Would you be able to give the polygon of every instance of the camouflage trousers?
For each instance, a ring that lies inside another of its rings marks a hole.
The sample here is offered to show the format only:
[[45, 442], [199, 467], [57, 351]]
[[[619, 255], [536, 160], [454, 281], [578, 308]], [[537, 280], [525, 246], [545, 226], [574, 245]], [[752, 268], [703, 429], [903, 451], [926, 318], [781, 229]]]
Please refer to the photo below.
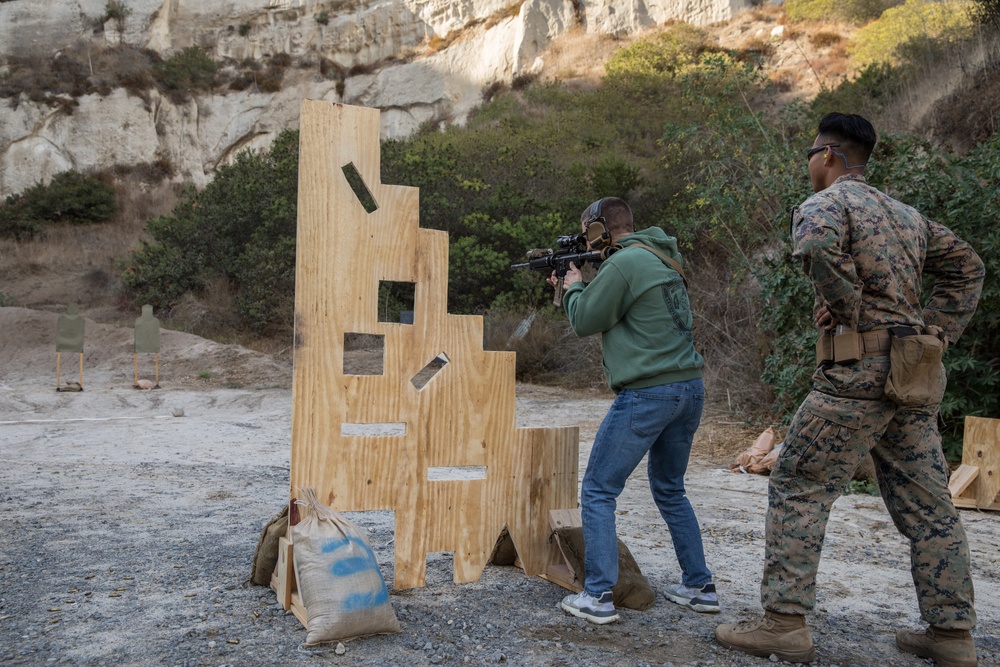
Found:
[[872, 454], [881, 495], [897, 530], [910, 541], [911, 570], [922, 618], [927, 623], [950, 629], [972, 629], [976, 622], [967, 538], [948, 491], [949, 469], [942, 450], [937, 423], [938, 404], [903, 408], [884, 398], [882, 391], [889, 358], [875, 356], [847, 366], [820, 367], [814, 376], [814, 387], [796, 413], [769, 481], [769, 504], [766, 523], [766, 553], [761, 595], [763, 608], [780, 613], [805, 614], [815, 607], [815, 582], [830, 510], [867, 454]]

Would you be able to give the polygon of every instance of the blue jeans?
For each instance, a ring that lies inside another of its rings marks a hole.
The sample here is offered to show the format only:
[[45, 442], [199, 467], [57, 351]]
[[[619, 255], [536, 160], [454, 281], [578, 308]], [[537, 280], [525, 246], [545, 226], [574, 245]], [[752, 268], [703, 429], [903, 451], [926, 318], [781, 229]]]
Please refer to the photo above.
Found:
[[628, 478], [648, 452], [648, 478], [654, 501], [668, 527], [685, 586], [700, 587], [711, 582], [712, 576], [706, 564], [699, 523], [685, 493], [684, 480], [694, 434], [699, 425], [704, 402], [704, 389], [701, 379], [632, 390], [626, 388], [618, 394], [597, 433], [582, 484], [581, 498], [583, 533], [585, 545], [585, 591], [596, 598], [613, 588], [618, 579], [618, 545], [615, 520], [616, 502]]

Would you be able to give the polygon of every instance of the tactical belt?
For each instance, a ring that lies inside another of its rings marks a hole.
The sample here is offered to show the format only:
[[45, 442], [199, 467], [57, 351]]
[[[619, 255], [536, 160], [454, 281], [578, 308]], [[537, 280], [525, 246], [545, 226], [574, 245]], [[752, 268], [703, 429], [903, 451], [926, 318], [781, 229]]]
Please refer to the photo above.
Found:
[[891, 347], [891, 335], [889, 329], [880, 329], [861, 333], [849, 332], [838, 334], [831, 332], [821, 331], [817, 339], [816, 350], [817, 365], [828, 363], [846, 364], [855, 362], [862, 358], [888, 355]]

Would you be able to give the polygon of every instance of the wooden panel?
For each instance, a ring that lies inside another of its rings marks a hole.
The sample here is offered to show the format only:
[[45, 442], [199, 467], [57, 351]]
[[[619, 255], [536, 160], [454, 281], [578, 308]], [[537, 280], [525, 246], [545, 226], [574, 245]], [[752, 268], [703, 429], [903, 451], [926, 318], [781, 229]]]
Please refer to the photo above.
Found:
[[963, 439], [963, 465], [973, 466], [979, 469], [978, 475], [974, 483], [976, 504], [981, 508], [990, 508], [994, 503], [1000, 490], [1000, 419], [970, 417], [965, 417], [965, 427]]
[[[454, 551], [455, 581], [477, 580], [503, 527], [508, 525], [522, 564], [527, 573], [540, 573], [548, 560], [548, 511], [577, 507], [578, 429], [516, 429], [513, 353], [483, 351], [483, 318], [447, 313], [448, 236], [443, 232], [419, 228], [418, 190], [379, 182], [379, 111], [307, 100], [301, 105], [292, 436], [291, 496], [301, 487], [315, 487], [320, 498], [339, 511], [390, 509], [396, 513], [395, 588], [424, 586], [427, 552]], [[343, 375], [345, 333], [368, 333], [383, 336], [384, 354], [382, 375]], [[378, 322], [377, 285], [385, 280], [415, 283], [413, 325]], [[341, 424], [405, 423], [405, 434], [388, 437], [342, 435]], [[428, 467], [485, 466], [486, 479], [428, 481]], [[379, 208], [367, 213], [341, 169], [353, 163]], [[419, 391], [410, 381], [427, 363], [443, 352], [449, 363]]]

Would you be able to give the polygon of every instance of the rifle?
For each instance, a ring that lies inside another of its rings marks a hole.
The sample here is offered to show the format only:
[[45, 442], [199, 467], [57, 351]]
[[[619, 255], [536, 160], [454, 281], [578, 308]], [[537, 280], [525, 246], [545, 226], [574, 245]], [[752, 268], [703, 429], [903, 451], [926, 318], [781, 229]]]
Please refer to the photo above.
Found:
[[587, 251], [587, 240], [584, 234], [557, 237], [557, 243], [558, 249], [554, 250], [550, 248], [536, 248], [528, 251], [527, 256], [528, 262], [510, 265], [511, 269], [528, 269], [540, 271], [550, 275], [553, 270], [558, 280], [555, 289], [553, 303], [556, 307], [561, 307], [563, 291], [563, 279], [568, 271], [571, 263], [581, 269], [588, 261], [597, 266], [619, 248], [615, 246], [609, 246], [599, 251]]

